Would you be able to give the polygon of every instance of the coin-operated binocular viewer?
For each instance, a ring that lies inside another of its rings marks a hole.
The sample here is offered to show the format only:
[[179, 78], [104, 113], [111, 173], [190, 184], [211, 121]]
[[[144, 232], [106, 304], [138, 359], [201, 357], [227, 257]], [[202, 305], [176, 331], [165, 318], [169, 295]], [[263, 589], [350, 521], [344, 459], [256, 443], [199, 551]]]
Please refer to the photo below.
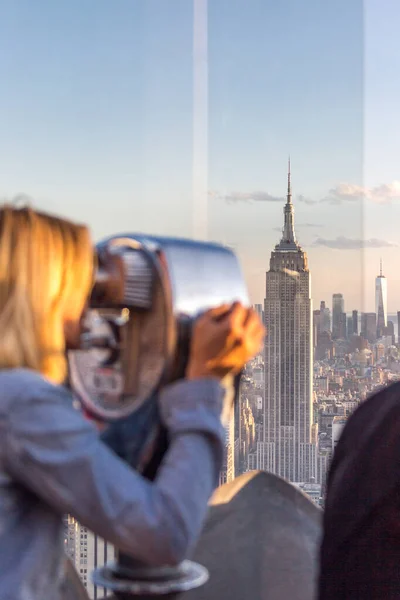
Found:
[[[135, 438], [129, 460], [130, 464], [150, 480], [154, 478], [169, 444], [158, 415], [156, 395], [159, 388], [184, 376], [189, 352], [192, 324], [204, 310], [237, 300], [248, 306], [247, 289], [235, 254], [225, 247], [215, 244], [178, 239], [126, 234], [111, 237], [97, 245], [97, 274], [91, 298], [86, 332], [83, 337], [81, 350], [69, 353], [70, 384], [87, 411], [97, 418], [108, 422], [128, 417], [132, 421], [137, 414], [140, 432]], [[94, 583], [122, 597], [174, 594], [200, 586], [208, 580], [208, 570], [196, 563], [187, 560], [175, 569], [150, 569], [120, 552], [115, 563], [95, 571], [93, 577]], [[227, 389], [237, 397], [240, 375], [228, 382]]]

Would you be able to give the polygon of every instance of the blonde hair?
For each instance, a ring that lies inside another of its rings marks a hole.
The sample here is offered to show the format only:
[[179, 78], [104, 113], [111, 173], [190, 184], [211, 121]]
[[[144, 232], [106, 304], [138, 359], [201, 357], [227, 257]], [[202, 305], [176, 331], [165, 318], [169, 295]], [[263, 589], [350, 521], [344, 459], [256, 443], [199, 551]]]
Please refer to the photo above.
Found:
[[79, 320], [90, 292], [93, 278], [93, 249], [88, 229], [84, 226], [75, 224], [63, 219], [35, 211], [31, 208], [2, 205], [0, 209], [0, 369], [24, 367], [37, 371], [58, 384], [64, 381], [67, 371], [64, 325], [66, 319]]

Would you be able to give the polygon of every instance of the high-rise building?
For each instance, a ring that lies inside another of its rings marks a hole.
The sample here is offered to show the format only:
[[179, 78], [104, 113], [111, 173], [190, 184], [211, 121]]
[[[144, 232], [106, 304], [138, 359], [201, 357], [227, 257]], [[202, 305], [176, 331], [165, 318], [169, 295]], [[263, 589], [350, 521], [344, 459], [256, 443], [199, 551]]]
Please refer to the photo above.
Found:
[[363, 313], [361, 319], [361, 336], [365, 339], [370, 343], [374, 343], [376, 340], [377, 327], [376, 324], [377, 320], [376, 319], [376, 313]]
[[66, 519], [66, 531], [64, 542], [66, 552], [74, 565], [77, 572], [91, 600], [99, 600], [113, 595], [102, 587], [95, 586], [91, 579], [91, 574], [94, 569], [104, 566], [108, 562], [114, 561], [116, 552], [113, 546], [78, 523], [74, 517], [68, 516]]
[[395, 336], [394, 323], [392, 320], [388, 320], [387, 329], [387, 335], [391, 336], [392, 340], [392, 344], [394, 347], [395, 343]]
[[249, 461], [249, 456], [256, 448], [256, 429], [254, 415], [248, 399], [242, 396], [239, 403], [240, 407], [239, 443], [239, 450], [238, 465], [235, 464], [237, 474], [239, 475], [246, 471]]
[[317, 345], [321, 329], [321, 311], [319, 310], [314, 310], [313, 313], [313, 338], [314, 350], [317, 346]]
[[264, 321], [264, 313], [263, 309], [262, 304], [254, 304], [254, 310], [256, 311], [260, 318], [263, 323]]
[[386, 277], [382, 274], [382, 259], [380, 262], [380, 274], [376, 277], [375, 286], [375, 306], [377, 318], [376, 327], [377, 325], [377, 337], [382, 337], [384, 328], [387, 327], [387, 281]]
[[344, 427], [346, 423], [346, 419], [340, 416], [336, 416], [333, 418], [332, 427], [332, 450], [335, 450], [336, 446], [338, 442]]
[[334, 342], [332, 341], [331, 332], [329, 331], [325, 331], [320, 333], [317, 346], [315, 352], [315, 356], [316, 360], [333, 359], [335, 352]]
[[340, 316], [339, 325], [338, 339], [342, 339], [343, 340], [347, 338], [347, 320], [346, 313], [342, 312]]
[[342, 316], [344, 312], [344, 299], [342, 293], [333, 294], [332, 305], [332, 339], [340, 339], [342, 331], [341, 330], [341, 323], [344, 321]]
[[230, 416], [228, 427], [226, 427], [225, 436], [225, 451], [223, 463], [219, 477], [219, 485], [222, 485], [226, 483], [230, 483], [235, 477], [235, 412], [233, 409]]
[[352, 313], [352, 331], [354, 335], [358, 335], [359, 331], [358, 324], [358, 312], [357, 310], [353, 310]]
[[394, 324], [392, 320], [388, 320], [387, 325], [387, 327], [383, 328], [382, 333], [381, 331], [382, 337], [391, 338], [391, 344], [395, 346], [395, 341]]
[[319, 310], [313, 310], [313, 341], [315, 353], [321, 339], [325, 337], [324, 334], [330, 332], [331, 325], [330, 310], [326, 306], [325, 301], [321, 301]]
[[311, 282], [307, 256], [296, 240], [294, 225], [294, 210], [291, 193], [290, 162], [289, 163], [287, 200], [284, 209], [284, 226], [281, 240], [275, 247], [271, 254], [269, 270], [266, 274], [265, 322], [266, 326], [265, 355], [264, 440], [262, 444], [262, 457], [257, 447], [259, 468], [264, 468], [293, 482], [307, 482], [314, 473], [316, 461], [315, 445], [311, 444], [311, 426], [313, 422], [312, 385], [312, 359], [313, 355]]
[[325, 301], [321, 301], [320, 306], [320, 332], [326, 332], [331, 331], [331, 317], [329, 308], [326, 305]]
[[400, 343], [400, 311], [398, 311], [397, 314], [397, 328], [398, 334], [397, 338], [399, 345]]
[[350, 338], [353, 334], [353, 318], [352, 316], [348, 316], [347, 319], [347, 338]]

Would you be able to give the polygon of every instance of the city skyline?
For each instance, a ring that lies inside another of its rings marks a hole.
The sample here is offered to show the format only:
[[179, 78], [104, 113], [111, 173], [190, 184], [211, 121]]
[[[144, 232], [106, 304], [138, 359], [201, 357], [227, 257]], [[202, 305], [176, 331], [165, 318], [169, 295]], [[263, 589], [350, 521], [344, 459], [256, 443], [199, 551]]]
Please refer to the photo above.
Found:
[[[387, 326], [387, 318], [389, 314], [393, 316], [397, 314], [396, 303], [392, 299], [392, 305], [388, 311], [388, 278], [382, 274], [382, 250], [379, 250], [378, 267], [374, 276], [375, 288], [372, 282], [365, 280], [364, 285], [366, 289], [365, 296], [368, 296], [365, 305], [360, 296], [360, 305], [350, 305], [347, 298], [351, 298], [351, 294], [346, 294], [346, 291], [337, 289], [331, 285], [332, 294], [320, 298], [312, 297], [313, 301], [318, 304], [322, 301], [333, 310], [334, 308], [335, 296], [341, 296], [345, 314], [350, 314], [353, 310], [357, 310], [361, 313], [374, 311], [378, 314], [378, 294], [380, 294], [380, 309], [384, 310], [383, 323]], [[331, 245], [332, 249], [340, 250], [340, 244], [351, 243], [344, 238], [336, 240], [337, 243]], [[302, 244], [309, 254], [310, 247], [306, 244]], [[275, 233], [283, 229], [278, 226], [274, 228]], [[289, 169], [291, 169], [291, 161], [289, 157]], [[378, 281], [381, 285], [378, 293]], [[310, 227], [310, 223], [303, 226]], [[371, 266], [370, 272], [373, 272], [373, 267]], [[259, 304], [258, 299], [254, 304]], [[369, 240], [374, 241], [378, 242], [380, 240]], [[364, 311], [359, 307], [364, 307]], [[377, 250], [379, 246], [377, 242]], [[363, 261], [363, 256], [360, 260]]]
[[262, 316], [266, 329], [263, 357], [264, 381], [264, 396], [261, 416], [258, 406], [259, 378], [256, 364], [249, 366], [247, 382], [243, 384], [244, 402], [252, 409], [253, 420], [247, 419], [245, 426], [246, 439], [252, 439], [253, 423], [256, 434], [247, 461], [247, 469], [265, 470], [284, 478], [302, 489], [318, 504], [323, 505], [326, 488], [326, 477], [335, 447], [348, 417], [370, 393], [398, 379], [400, 370], [400, 341], [393, 322], [388, 321], [387, 300], [387, 281], [383, 271], [382, 258], [375, 282], [375, 312], [352, 311], [351, 316], [346, 314], [344, 294], [337, 292], [332, 295], [332, 311], [328, 309], [323, 299], [314, 311], [311, 289], [311, 270], [306, 252], [298, 242], [295, 230], [294, 206], [292, 201], [291, 162], [289, 157], [287, 192], [280, 240], [272, 249], [266, 279], [264, 311], [259, 303], [253, 307]]
[[299, 242], [308, 254], [313, 276], [312, 299], [329, 303], [334, 293], [343, 292], [349, 309], [373, 310], [378, 260], [383, 257], [388, 285], [388, 313], [396, 313], [400, 297], [398, 224], [400, 216], [400, 188], [397, 158], [400, 148], [400, 117], [396, 102], [400, 87], [395, 77], [400, 61], [394, 46], [400, 6], [391, 0], [324, 3], [286, 0], [278, 5], [269, 0], [227, 1], [186, 0], [97, 2], [56, 4], [47, 0], [15, 2], [4, 0], [0, 25], [0, 75], [8, 86], [1, 98], [0, 197], [6, 199], [25, 193], [37, 206], [91, 224], [95, 239], [124, 229], [193, 237], [194, 174], [193, 151], [193, 79], [198, 65], [193, 58], [195, 2], [208, 17], [199, 44], [201, 61], [207, 61], [206, 119], [207, 233], [209, 239], [232, 245], [239, 254], [254, 304], [262, 301], [269, 253], [280, 225], [280, 203], [284, 204], [286, 155], [291, 154]]

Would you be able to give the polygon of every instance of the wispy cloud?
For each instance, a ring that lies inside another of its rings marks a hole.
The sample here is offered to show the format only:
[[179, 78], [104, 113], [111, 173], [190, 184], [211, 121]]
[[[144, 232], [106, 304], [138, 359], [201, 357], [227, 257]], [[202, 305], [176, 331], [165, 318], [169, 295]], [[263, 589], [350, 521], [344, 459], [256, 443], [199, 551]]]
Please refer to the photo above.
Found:
[[[340, 183], [330, 189], [324, 197], [317, 199], [311, 198], [301, 194], [296, 195], [294, 201], [306, 204], [311, 206], [322, 203], [337, 205], [348, 202], [355, 202], [365, 199], [378, 204], [387, 204], [400, 199], [400, 180], [395, 180], [389, 183], [373, 187], [362, 186], [350, 183]], [[284, 202], [286, 197], [273, 195], [263, 189], [256, 191], [209, 191], [209, 197], [215, 199], [223, 200], [229, 203], [248, 202]]]
[[323, 198], [321, 200], [322, 203], [327, 203], [335, 205], [340, 204], [343, 202], [353, 202], [361, 200], [362, 198], [366, 197], [365, 188], [354, 184], [341, 183], [334, 187], [330, 189], [327, 195]]
[[299, 202], [306, 203], [304, 204], [310, 205], [314, 205], [318, 203], [319, 201], [320, 200], [311, 199], [301, 194], [296, 196], [296, 200]]
[[260, 191], [246, 192], [241, 192], [235, 191], [231, 192], [227, 192], [209, 191], [209, 197], [211, 198], [223, 200], [229, 203], [244, 202], [284, 202], [284, 197], [275, 196], [265, 191], [258, 190]]
[[370, 189], [368, 195], [373, 201], [381, 203], [389, 202], [394, 199], [395, 200], [400, 200], [400, 181], [396, 180], [388, 184], [383, 184], [379, 186]]
[[390, 241], [373, 238], [362, 240], [364, 239], [353, 239], [340, 236], [333, 239], [318, 238], [311, 244], [315, 247], [325, 247], [340, 250], [356, 250], [368, 248], [374, 248], [395, 247], [399, 244]]
[[391, 201], [400, 199], [400, 181], [393, 181], [393, 182], [373, 187], [369, 187], [346, 183], [340, 183], [329, 191], [326, 197], [321, 200], [321, 202], [327, 202], [331, 204], [340, 204], [343, 202], [352, 202], [367, 199], [375, 203], [382, 204], [390, 203]]

